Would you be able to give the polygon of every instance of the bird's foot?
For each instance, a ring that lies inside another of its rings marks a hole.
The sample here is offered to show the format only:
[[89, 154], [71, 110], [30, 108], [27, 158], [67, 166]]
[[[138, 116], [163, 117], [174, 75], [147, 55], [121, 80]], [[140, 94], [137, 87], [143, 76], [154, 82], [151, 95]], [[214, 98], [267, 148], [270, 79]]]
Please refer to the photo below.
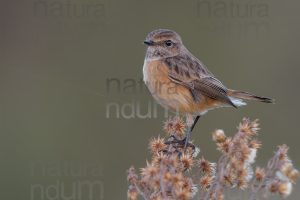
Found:
[[180, 155], [186, 151], [187, 151], [187, 149], [191, 148], [192, 152], [192, 154], [194, 153], [196, 148], [195, 147], [192, 143], [187, 140], [188, 137], [182, 138], [184, 139], [179, 139], [177, 138], [173, 135], [171, 135], [167, 140], [165, 143], [167, 145], [172, 145], [180, 154]]

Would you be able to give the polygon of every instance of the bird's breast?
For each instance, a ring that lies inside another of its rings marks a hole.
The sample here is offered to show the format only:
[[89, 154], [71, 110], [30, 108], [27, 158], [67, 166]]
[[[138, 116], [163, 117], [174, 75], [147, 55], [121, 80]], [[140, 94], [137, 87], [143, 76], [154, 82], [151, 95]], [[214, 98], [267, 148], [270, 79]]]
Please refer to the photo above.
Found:
[[163, 61], [157, 60], [146, 60], [144, 64], [143, 71], [144, 80], [150, 92], [156, 101], [163, 106], [169, 109], [181, 112], [187, 112], [188, 109], [190, 109], [194, 101], [192, 96], [190, 92], [187, 88], [180, 85], [174, 82], [169, 79], [169, 67]]

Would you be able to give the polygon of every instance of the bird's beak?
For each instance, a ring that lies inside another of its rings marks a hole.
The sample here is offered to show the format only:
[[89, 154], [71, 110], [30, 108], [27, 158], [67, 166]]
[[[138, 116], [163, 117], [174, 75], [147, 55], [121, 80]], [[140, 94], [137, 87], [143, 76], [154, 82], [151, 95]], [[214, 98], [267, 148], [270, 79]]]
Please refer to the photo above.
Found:
[[154, 44], [154, 42], [150, 40], [145, 40], [144, 43], [145, 44], [149, 46], [155, 45]]

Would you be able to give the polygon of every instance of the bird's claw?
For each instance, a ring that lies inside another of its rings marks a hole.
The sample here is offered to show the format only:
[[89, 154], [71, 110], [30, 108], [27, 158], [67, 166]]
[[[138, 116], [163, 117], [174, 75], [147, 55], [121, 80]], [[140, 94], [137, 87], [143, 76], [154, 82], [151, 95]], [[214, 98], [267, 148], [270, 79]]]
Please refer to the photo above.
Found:
[[172, 145], [181, 155], [185, 150], [186, 152], [187, 148], [191, 148], [192, 149], [192, 153], [194, 153], [196, 148], [195, 147], [192, 143], [186, 141], [187, 139], [187, 137], [186, 137], [182, 139], [177, 139], [175, 135], [171, 135], [167, 140], [165, 143], [167, 145]]

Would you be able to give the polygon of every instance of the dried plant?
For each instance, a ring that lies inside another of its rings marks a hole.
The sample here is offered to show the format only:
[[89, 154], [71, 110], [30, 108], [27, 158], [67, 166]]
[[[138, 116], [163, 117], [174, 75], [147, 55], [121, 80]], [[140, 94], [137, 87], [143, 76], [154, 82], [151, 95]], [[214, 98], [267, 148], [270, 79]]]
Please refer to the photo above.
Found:
[[253, 171], [257, 150], [261, 147], [261, 143], [256, 139], [258, 133], [259, 127], [257, 120], [254, 121], [244, 118], [238, 127], [238, 132], [232, 137], [227, 137], [223, 130], [217, 130], [213, 133], [212, 137], [217, 146], [217, 150], [222, 153], [217, 163], [207, 161], [203, 156], [197, 158], [200, 150], [190, 142], [185, 150], [184, 147], [184, 134], [187, 126], [181, 118], [177, 117], [166, 121], [164, 125], [164, 130], [167, 134], [166, 138], [157, 137], [151, 140], [149, 146], [152, 156], [151, 162], [147, 162], [147, 166], [141, 169], [140, 176], [132, 166], [128, 171], [128, 180], [130, 184], [128, 191], [128, 199], [135, 200], [140, 196], [146, 200], [187, 200], [191, 199], [210, 200], [220, 200], [225, 199], [225, 191], [229, 189], [236, 188], [250, 192], [249, 199], [252, 200], [257, 199], [261, 196], [266, 199], [270, 194], [277, 194], [284, 198], [290, 195], [293, 187], [300, 173], [294, 167], [287, 154], [289, 148], [285, 145], [279, 146], [273, 157], [269, 161], [265, 168], [256, 167]]

